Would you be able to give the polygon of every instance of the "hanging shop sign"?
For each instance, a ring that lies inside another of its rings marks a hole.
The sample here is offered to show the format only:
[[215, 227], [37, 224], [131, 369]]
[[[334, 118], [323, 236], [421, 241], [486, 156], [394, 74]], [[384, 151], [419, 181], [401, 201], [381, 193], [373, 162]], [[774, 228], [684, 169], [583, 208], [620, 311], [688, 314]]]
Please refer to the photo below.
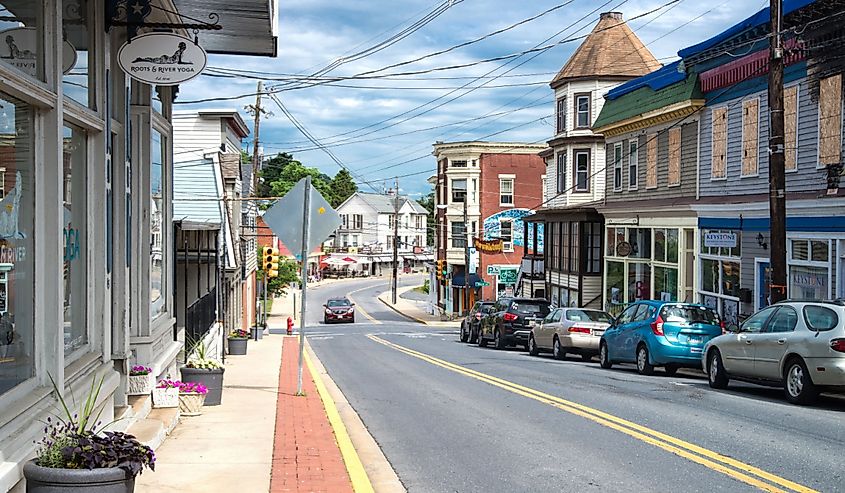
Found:
[[704, 235], [704, 246], [710, 248], [735, 248], [737, 243], [737, 237], [736, 233], [724, 232], [706, 232]]
[[204, 49], [192, 41], [176, 34], [159, 32], [152, 32], [135, 37], [123, 44], [118, 53], [118, 62], [123, 71], [136, 80], [152, 85], [163, 86], [179, 85], [201, 74], [207, 63], [207, 55]]
[[478, 238], [474, 238], [474, 246], [478, 252], [485, 254], [495, 254], [503, 252], [503, 242], [501, 239], [497, 239], [483, 240]]
[[[37, 76], [37, 56], [38, 32], [36, 28], [28, 27], [10, 29], [0, 32], [0, 59], [26, 73], [34, 77]], [[77, 52], [73, 45], [65, 40], [63, 44], [62, 61], [62, 69], [64, 74], [69, 73], [77, 63]]]

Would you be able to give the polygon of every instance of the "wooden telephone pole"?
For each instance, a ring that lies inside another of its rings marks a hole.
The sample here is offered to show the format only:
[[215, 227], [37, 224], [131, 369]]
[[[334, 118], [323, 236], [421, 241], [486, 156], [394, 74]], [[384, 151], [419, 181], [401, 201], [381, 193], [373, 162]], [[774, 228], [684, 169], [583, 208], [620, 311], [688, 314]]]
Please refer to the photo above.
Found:
[[772, 272], [770, 289], [771, 303], [787, 299], [786, 218], [784, 132], [784, 53], [781, 35], [782, 13], [782, 0], [770, 0], [771, 33], [768, 84], [768, 103], [770, 115], [769, 161], [770, 249], [770, 260]]
[[263, 90], [263, 82], [259, 81], [257, 87], [256, 101], [255, 105], [249, 105], [244, 108], [254, 117], [252, 167], [252, 189], [254, 194], [257, 188], [259, 165], [259, 146], [260, 124], [262, 115], [268, 116], [271, 114], [261, 107]]
[[399, 183], [398, 178], [395, 179], [394, 200], [394, 234], [393, 259], [391, 293], [391, 301], [394, 306], [397, 302], [397, 291], [398, 285], [397, 281], [398, 275], [398, 258], [399, 236], [398, 230], [399, 228], [399, 213], [400, 209], [399, 190]]

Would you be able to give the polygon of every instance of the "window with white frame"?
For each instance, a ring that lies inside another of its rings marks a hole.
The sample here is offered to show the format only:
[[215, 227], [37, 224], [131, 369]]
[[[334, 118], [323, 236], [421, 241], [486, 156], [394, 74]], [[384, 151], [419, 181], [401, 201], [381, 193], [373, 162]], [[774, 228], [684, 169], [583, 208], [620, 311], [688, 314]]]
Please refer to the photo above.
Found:
[[561, 98], [557, 99], [556, 121], [557, 123], [556, 131], [559, 133], [566, 131], [566, 97]]
[[590, 188], [590, 157], [591, 153], [589, 149], [584, 149], [574, 151], [575, 165], [575, 184], [574, 191], [579, 192], [589, 192]]
[[450, 163], [450, 167], [455, 168], [466, 168], [467, 166], [467, 160], [451, 160]]
[[[87, 163], [87, 133], [81, 128], [67, 124], [64, 128], [63, 152], [64, 156], [63, 179], [63, 194], [62, 199], [64, 211], [63, 237], [64, 247], [63, 261], [64, 281], [64, 351], [66, 356], [88, 344], [88, 328], [86, 322], [88, 288], [87, 281], [85, 233], [86, 229], [87, 179], [85, 172]], [[153, 209], [151, 213], [151, 220], [155, 219], [157, 210]]]
[[628, 190], [636, 190], [638, 187], [638, 139], [633, 139], [629, 141], [628, 166]]
[[514, 203], [514, 178], [500, 178], [499, 182], [500, 188], [500, 206], [512, 206]]
[[621, 191], [622, 189], [623, 174], [622, 169], [623, 151], [623, 147], [621, 142], [614, 144], [613, 151], [613, 187], [614, 191]]
[[467, 244], [466, 241], [466, 223], [456, 221], [451, 223], [451, 242], [452, 248], [466, 248]]
[[513, 252], [513, 224], [512, 220], [508, 219], [503, 219], [500, 223], [500, 237], [503, 243], [503, 250], [506, 252]]
[[[738, 324], [739, 303], [741, 270], [741, 232], [725, 230], [701, 230], [699, 301], [706, 306], [717, 311], [728, 325]], [[712, 243], [713, 233], [720, 233], [718, 246], [708, 245], [708, 241]]]
[[466, 201], [467, 189], [467, 179], [453, 179], [451, 182], [451, 198], [453, 203], [462, 203]]
[[830, 240], [822, 239], [790, 238], [788, 242], [789, 261], [788, 266], [788, 294], [790, 298], [822, 300], [832, 297], [831, 282], [831, 256], [832, 248]]
[[362, 229], [363, 227], [363, 215], [361, 214], [353, 214], [352, 218], [353, 220], [353, 227], [356, 229]]
[[566, 151], [558, 152], [557, 156], [556, 171], [557, 179], [556, 190], [558, 194], [566, 192], [566, 188], [567, 178], [566, 180], [567, 168], [566, 164], [567, 156]]
[[590, 125], [591, 106], [590, 101], [590, 96], [589, 92], [584, 94], [577, 94], [575, 97], [576, 125], [577, 128], [588, 128]]
[[165, 239], [168, 229], [165, 222], [166, 216], [165, 212], [169, 199], [165, 182], [168, 178], [164, 170], [169, 168], [167, 161], [168, 157], [168, 139], [165, 133], [154, 127], [151, 131], [151, 142], [150, 191], [151, 202], [150, 229], [150, 317], [151, 321], [166, 312], [166, 263]]
[[4, 167], [0, 167], [0, 199], [4, 198], [5, 196], [5, 192], [6, 186], [5, 188], [6, 178], [6, 168]]

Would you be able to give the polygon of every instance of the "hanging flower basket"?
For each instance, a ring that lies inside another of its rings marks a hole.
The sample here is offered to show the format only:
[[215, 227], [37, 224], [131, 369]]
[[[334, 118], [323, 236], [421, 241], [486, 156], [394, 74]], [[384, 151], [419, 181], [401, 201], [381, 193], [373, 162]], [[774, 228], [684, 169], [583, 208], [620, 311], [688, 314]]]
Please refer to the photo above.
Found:
[[194, 382], [182, 382], [179, 388], [179, 402], [180, 414], [184, 416], [196, 416], [201, 414], [204, 403], [208, 390], [203, 384]]
[[142, 366], [135, 366], [130, 371], [128, 378], [128, 395], [149, 395], [155, 385], [155, 378], [150, 368]]
[[153, 391], [153, 408], [172, 408], [179, 407], [179, 389], [181, 382], [168, 380], [162, 380]]

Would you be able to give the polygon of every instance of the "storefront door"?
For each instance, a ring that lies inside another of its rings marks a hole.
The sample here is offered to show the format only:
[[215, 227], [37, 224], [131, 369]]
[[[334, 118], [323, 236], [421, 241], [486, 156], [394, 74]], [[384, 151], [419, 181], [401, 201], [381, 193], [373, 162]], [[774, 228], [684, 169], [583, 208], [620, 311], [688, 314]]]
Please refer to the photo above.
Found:
[[771, 266], [768, 259], [755, 259], [755, 273], [756, 286], [755, 312], [770, 305]]

